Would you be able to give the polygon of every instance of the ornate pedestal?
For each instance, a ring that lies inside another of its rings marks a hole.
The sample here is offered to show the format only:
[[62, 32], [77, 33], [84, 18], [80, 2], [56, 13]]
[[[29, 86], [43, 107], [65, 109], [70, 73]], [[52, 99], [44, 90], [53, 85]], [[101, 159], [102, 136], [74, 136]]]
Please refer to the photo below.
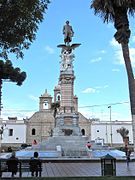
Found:
[[60, 113], [62, 114], [58, 114], [56, 118], [56, 126], [53, 131], [53, 135], [54, 137], [59, 136], [81, 136], [81, 132], [79, 127], [78, 125], [78, 121], [79, 117], [77, 113], [73, 113], [67, 114], [69, 113], [62, 113], [64, 114]]

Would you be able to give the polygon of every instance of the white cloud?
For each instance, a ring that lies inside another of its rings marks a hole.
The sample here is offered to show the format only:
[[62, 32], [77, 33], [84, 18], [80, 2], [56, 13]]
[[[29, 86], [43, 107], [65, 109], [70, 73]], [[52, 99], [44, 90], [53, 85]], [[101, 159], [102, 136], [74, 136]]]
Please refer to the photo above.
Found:
[[135, 48], [130, 48], [130, 52], [131, 60], [133, 64], [134, 68], [135, 66]]
[[39, 101], [39, 97], [33, 96], [34, 95], [29, 95], [29, 98], [34, 101], [38, 102]]
[[[122, 64], [126, 64], [124, 62], [123, 55], [121, 47], [121, 45], [117, 43], [117, 41], [113, 38], [110, 43], [113, 48], [114, 46], [115, 54], [115, 62], [113, 63], [124, 65]], [[135, 48], [129, 48], [130, 56], [133, 67], [135, 67]]]
[[[99, 119], [101, 121], [110, 121], [110, 112], [109, 112], [107, 107], [105, 105], [105, 107], [98, 105], [100, 106], [96, 105], [98, 106], [94, 105], [92, 107], [92, 105], [88, 107], [88, 106], [85, 107], [84, 105], [79, 107], [79, 112], [81, 112], [86, 118], [95, 119]], [[127, 112], [127, 115], [123, 114], [124, 113], [118, 112], [119, 111], [113, 109], [112, 114], [111, 112], [112, 120], [113, 121], [117, 121], [115, 120], [122, 121], [130, 121], [131, 119], [131, 117], [130, 112]], [[82, 107], [84, 108], [81, 108]]]
[[135, 36], [132, 36], [132, 40], [131, 38], [132, 42], [135, 42]]
[[87, 108], [79, 108], [79, 112], [83, 114], [83, 116], [89, 119], [90, 118], [91, 119], [97, 117], [96, 113], [94, 113], [94, 116], [92, 111], [90, 107], [89, 109]]
[[54, 54], [54, 49], [48, 46], [46, 46], [45, 49], [49, 54]]
[[95, 93], [96, 91], [96, 89], [92, 88], [88, 88], [82, 91], [84, 93]]
[[97, 86], [94, 88], [99, 89], [103, 89], [108, 88], [108, 85], [103, 85], [105, 86]]
[[113, 23], [109, 23], [105, 25], [107, 25], [107, 28], [111, 28], [112, 29], [113, 28], [114, 30], [114, 26]]
[[104, 85], [103, 87], [104, 89], [110, 87], [108, 85]]
[[91, 106], [92, 107], [87, 108], [89, 107], [81, 108], [79, 108], [79, 112], [81, 112], [85, 117], [89, 119], [98, 120], [103, 121], [101, 120], [106, 121], [107, 121], [109, 116], [109, 112], [105, 111], [101, 113], [101, 107]]
[[112, 69], [113, 72], [119, 72], [121, 70], [117, 69]]
[[114, 39], [116, 38], [112, 38], [112, 40], [110, 42], [111, 46], [115, 47], [116, 48], [121, 48], [121, 45]]
[[99, 86], [94, 87], [97, 89], [101, 89], [103, 87]]
[[92, 63], [93, 63], [101, 61], [102, 59], [103, 58], [99, 57], [95, 59], [93, 59], [89, 62]]
[[90, 88], [92, 87], [86, 88], [86, 89], [81, 92], [83, 93], [99, 93], [100, 92], [99, 89], [101, 90], [102, 89], [108, 88], [108, 85], [103, 85], [105, 86], [97, 86], [94, 88]]
[[107, 52], [104, 50], [99, 51], [103, 54], [105, 54]]
[[2, 112], [2, 116], [1, 114], [2, 119], [7, 120], [8, 120], [8, 117], [17, 117], [18, 120], [22, 120], [24, 118], [29, 118], [37, 111], [35, 110], [36, 111], [32, 110], [24, 110], [10, 109], [4, 109]]
[[118, 64], [124, 64], [123, 55], [121, 49], [117, 49], [116, 51], [115, 49], [115, 55], [114, 53], [116, 60], [115, 58], [115, 63]]

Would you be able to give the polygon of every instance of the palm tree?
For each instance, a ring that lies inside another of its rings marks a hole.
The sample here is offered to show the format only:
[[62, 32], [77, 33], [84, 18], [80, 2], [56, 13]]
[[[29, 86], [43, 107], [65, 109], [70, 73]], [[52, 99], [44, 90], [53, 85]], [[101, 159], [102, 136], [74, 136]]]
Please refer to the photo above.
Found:
[[6, 60], [5, 62], [1, 60], [0, 61], [0, 114], [1, 116], [1, 111], [2, 105], [1, 101], [2, 93], [2, 84], [4, 80], [12, 82], [16, 82], [18, 86], [21, 86], [23, 82], [26, 78], [26, 74], [25, 72], [21, 72], [20, 68], [15, 68], [13, 67], [11, 62], [10, 60]]
[[51, 104], [51, 108], [53, 111], [53, 115], [55, 120], [54, 127], [56, 127], [56, 117], [57, 111], [60, 106], [60, 103], [59, 102], [55, 102]]
[[114, 36], [117, 42], [121, 44], [123, 55], [124, 60], [128, 78], [129, 93], [130, 99], [130, 103], [132, 119], [133, 138], [134, 148], [135, 151], [135, 82], [134, 78], [133, 69], [131, 63], [129, 52], [129, 46], [128, 46], [130, 35], [131, 32], [129, 28], [129, 24], [128, 15], [134, 16], [133, 15], [135, 11], [135, 0], [93, 0], [90, 7], [94, 9], [94, 14], [96, 15], [100, 15], [103, 20], [104, 23], [113, 22], [116, 29], [117, 30]]
[[129, 130], [124, 127], [120, 127], [122, 128], [116, 130], [118, 134], [119, 133], [120, 134], [123, 140], [123, 141], [125, 144], [126, 146], [128, 138]]

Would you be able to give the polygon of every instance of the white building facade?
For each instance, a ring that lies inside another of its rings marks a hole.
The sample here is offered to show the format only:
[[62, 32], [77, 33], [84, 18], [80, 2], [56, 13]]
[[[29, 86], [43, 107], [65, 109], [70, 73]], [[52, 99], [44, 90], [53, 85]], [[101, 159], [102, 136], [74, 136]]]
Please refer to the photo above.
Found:
[[3, 126], [2, 141], [1, 139], [2, 145], [3, 146], [19, 146], [21, 144], [26, 143], [26, 127], [25, 120], [17, 120], [16, 116], [15, 118], [10, 118], [7, 120], [2, 120], [1, 118], [0, 124], [2, 128]]
[[133, 144], [133, 139], [132, 126], [132, 122], [130, 121], [126, 122], [122, 121], [111, 121], [113, 122], [107, 121], [93, 121], [91, 124], [91, 140], [99, 141], [103, 141], [105, 144], [118, 145], [123, 144], [123, 140], [121, 135], [118, 132], [117, 134], [117, 130], [123, 127], [129, 130], [129, 135], [128, 133], [129, 140], [129, 144]]

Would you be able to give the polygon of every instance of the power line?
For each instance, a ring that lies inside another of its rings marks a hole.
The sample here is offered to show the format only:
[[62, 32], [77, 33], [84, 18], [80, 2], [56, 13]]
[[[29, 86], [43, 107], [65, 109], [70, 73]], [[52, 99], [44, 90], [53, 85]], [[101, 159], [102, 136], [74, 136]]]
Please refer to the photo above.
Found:
[[128, 101], [126, 102], [119, 102], [115, 103], [103, 104], [91, 105], [78, 107], [80, 108], [84, 108], [95, 107], [105, 106], [109, 106], [112, 105], [110, 106], [115, 105], [121, 104], [130, 103]]

